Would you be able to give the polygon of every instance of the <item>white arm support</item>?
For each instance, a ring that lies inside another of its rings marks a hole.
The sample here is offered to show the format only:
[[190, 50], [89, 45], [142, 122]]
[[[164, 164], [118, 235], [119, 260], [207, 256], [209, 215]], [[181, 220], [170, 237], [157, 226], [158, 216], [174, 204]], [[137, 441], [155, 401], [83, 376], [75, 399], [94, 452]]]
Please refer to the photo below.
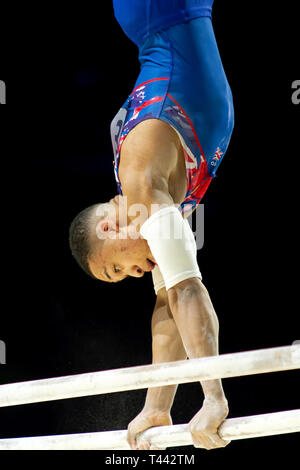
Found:
[[153, 274], [153, 279], [155, 292], [165, 285], [167, 290], [184, 280], [195, 277], [202, 279], [197, 260], [197, 249], [194, 236], [189, 224], [188, 220], [183, 218], [178, 209], [171, 205], [156, 212], [147, 219], [141, 227], [140, 232], [144, 239], [146, 239], [153, 255], [159, 267]]

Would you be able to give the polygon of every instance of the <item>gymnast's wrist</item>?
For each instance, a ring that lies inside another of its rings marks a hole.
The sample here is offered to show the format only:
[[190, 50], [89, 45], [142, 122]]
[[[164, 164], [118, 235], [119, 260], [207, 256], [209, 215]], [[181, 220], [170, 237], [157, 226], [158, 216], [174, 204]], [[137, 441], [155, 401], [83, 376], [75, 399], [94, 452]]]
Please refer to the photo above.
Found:
[[221, 396], [211, 395], [213, 394], [208, 394], [206, 395], [205, 395], [203, 404], [212, 405], [218, 405], [226, 407], [228, 407], [228, 402], [225, 396], [226, 395]]
[[227, 404], [227, 400], [223, 389], [221, 380], [214, 380], [210, 381], [205, 381], [201, 382], [202, 387], [205, 399], [206, 402], [210, 402], [221, 403]]
[[146, 399], [146, 401], [143, 410], [144, 413], [150, 413], [159, 414], [170, 413], [173, 404], [173, 400], [159, 400], [161, 401], [156, 400]]
[[144, 406], [143, 411], [144, 412], [148, 412], [153, 413], [151, 412], [160, 413], [170, 413], [173, 404], [173, 400], [172, 400], [171, 404], [169, 400], [165, 401], [158, 402], [154, 400], [147, 400], [147, 398]]
[[143, 410], [144, 412], [157, 413], [170, 413], [173, 404], [174, 394], [166, 393], [166, 391], [157, 390], [157, 394], [155, 388], [151, 388], [148, 392], [147, 396]]

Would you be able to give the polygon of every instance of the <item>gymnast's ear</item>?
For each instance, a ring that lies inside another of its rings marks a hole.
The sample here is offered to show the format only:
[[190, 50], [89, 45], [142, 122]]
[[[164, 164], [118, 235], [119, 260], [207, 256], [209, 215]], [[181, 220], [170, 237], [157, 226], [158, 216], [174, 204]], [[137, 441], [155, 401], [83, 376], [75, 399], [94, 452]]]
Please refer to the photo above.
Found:
[[112, 219], [107, 218], [100, 220], [96, 225], [96, 234], [99, 239], [113, 238], [113, 234], [119, 232], [119, 227], [118, 223], [114, 220]]

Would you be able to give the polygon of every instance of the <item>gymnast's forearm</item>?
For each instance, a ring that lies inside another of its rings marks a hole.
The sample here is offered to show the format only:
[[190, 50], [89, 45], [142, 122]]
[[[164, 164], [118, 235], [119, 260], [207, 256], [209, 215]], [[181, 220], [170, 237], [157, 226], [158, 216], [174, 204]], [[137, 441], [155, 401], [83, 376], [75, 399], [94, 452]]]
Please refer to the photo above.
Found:
[[[208, 292], [202, 282], [197, 278], [192, 278], [182, 282], [171, 288], [168, 292], [170, 307], [183, 342], [187, 354], [190, 359], [195, 358], [219, 355], [218, 346], [219, 322]], [[201, 381], [202, 388], [206, 399], [211, 398], [217, 400], [226, 400], [222, 386], [221, 380]]]
[[[161, 289], [158, 294], [152, 319], [152, 360], [153, 364], [157, 363], [178, 361], [186, 359], [187, 355], [183, 346], [181, 338], [174, 320], [172, 316], [168, 302], [168, 297], [165, 289]], [[145, 404], [144, 411], [150, 411], [169, 412], [172, 406], [178, 384], [168, 386], [149, 388], [148, 390]]]

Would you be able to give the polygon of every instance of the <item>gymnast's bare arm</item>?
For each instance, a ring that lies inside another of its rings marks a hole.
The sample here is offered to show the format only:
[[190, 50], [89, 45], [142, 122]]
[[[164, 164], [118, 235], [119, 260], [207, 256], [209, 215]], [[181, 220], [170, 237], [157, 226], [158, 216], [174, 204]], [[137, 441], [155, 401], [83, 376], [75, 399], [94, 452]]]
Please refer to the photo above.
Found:
[[[186, 359], [187, 355], [186, 349], [189, 350], [190, 357], [198, 357], [211, 355], [211, 350], [205, 350], [206, 341], [202, 334], [212, 334], [204, 330], [200, 334], [201, 324], [194, 315], [196, 322], [191, 318], [191, 326], [194, 330], [194, 335], [190, 333], [191, 329], [180, 324], [181, 334], [180, 334], [170, 307], [168, 294], [165, 289], [159, 289], [152, 319], [152, 363], [169, 362]], [[190, 422], [189, 427], [195, 447], [202, 447], [210, 449], [226, 446], [227, 442], [221, 439], [217, 432], [220, 425], [228, 414], [228, 405], [222, 388], [221, 381], [202, 382], [202, 386], [205, 396], [203, 406]], [[148, 450], [152, 449], [149, 442], [144, 440], [138, 444], [136, 438], [138, 434], [153, 426], [171, 425], [172, 421], [170, 413], [177, 388], [177, 384], [168, 386], [149, 388], [143, 410], [128, 426], [128, 441], [131, 449]], [[202, 284], [202, 295], [207, 299], [202, 299], [201, 304], [208, 304], [206, 308], [211, 309], [211, 316], [215, 318], [213, 328], [217, 330], [217, 318], [206, 290]], [[187, 345], [183, 345], [182, 337], [186, 337]], [[212, 353], [217, 354], [217, 346]], [[211, 343], [217, 345], [217, 341]], [[213, 335], [218, 333], [214, 330]]]
[[[168, 290], [168, 297], [171, 310], [185, 348], [187, 354], [190, 359], [195, 358], [218, 355], [218, 339], [219, 327], [218, 320], [208, 292], [200, 279], [194, 278], [182, 282]], [[218, 429], [228, 414], [228, 404], [222, 386], [221, 380], [202, 381], [201, 383], [204, 394], [204, 401], [201, 409], [194, 417], [189, 424], [189, 428], [193, 439], [194, 446], [199, 447], [204, 446], [207, 450], [219, 447], [223, 447], [229, 443], [225, 441], [218, 436]]]
[[[152, 363], [171, 362], [186, 359], [186, 353], [180, 336], [169, 306], [168, 299], [168, 294], [164, 288], [158, 291], [157, 297], [152, 318]], [[137, 434], [153, 426], [171, 425], [172, 421], [170, 413], [174, 398], [177, 389], [177, 385], [172, 385], [168, 386], [149, 388], [147, 394], [144, 407], [140, 414], [128, 425], [128, 441], [131, 449], [150, 450], [150, 443], [146, 441], [142, 442], [138, 445], [136, 438]]]
[[[180, 145], [175, 134], [169, 126], [156, 120], [149, 120], [139, 124], [129, 134], [122, 146], [119, 174], [124, 196], [127, 196], [128, 207], [136, 203], [142, 204], [151, 215], [151, 206], [155, 204], [159, 205], [181, 203], [180, 196], [185, 180], [185, 171], [180, 150]], [[218, 321], [207, 291], [199, 279], [191, 278], [178, 284], [168, 290], [168, 299], [170, 310], [187, 354], [191, 358], [214, 355], [218, 354]], [[190, 428], [195, 446], [203, 446], [208, 449], [225, 446], [227, 444], [217, 435], [217, 430], [228, 414], [228, 408], [227, 403], [220, 380], [202, 383], [205, 398], [203, 406], [190, 423]], [[160, 347], [154, 352], [157, 361], [161, 361], [158, 357], [165, 357], [164, 348]], [[162, 393], [165, 400], [167, 392]]]

